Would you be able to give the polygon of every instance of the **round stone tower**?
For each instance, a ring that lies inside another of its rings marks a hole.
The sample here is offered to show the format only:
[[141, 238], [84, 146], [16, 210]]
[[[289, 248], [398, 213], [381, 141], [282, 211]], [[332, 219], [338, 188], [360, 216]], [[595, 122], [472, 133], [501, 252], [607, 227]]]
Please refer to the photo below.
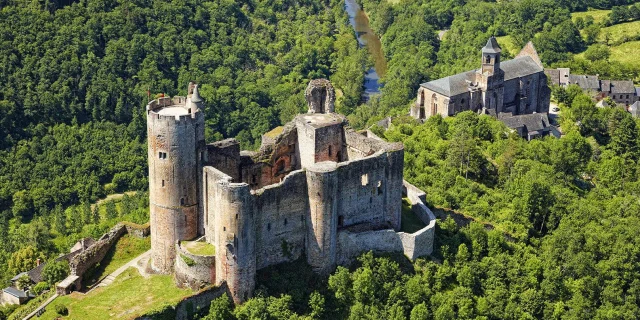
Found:
[[335, 268], [336, 261], [337, 217], [338, 180], [337, 169], [337, 163], [328, 161], [316, 163], [306, 168], [306, 173], [310, 212], [310, 223], [308, 225], [306, 245], [307, 261], [308, 263], [316, 273], [327, 275]]
[[172, 98], [164, 97], [151, 101], [147, 106], [148, 161], [149, 169], [150, 219], [152, 258], [152, 268], [159, 272], [170, 273], [173, 269], [176, 253], [175, 247], [176, 241], [193, 239], [198, 236], [199, 224], [199, 210], [198, 201], [202, 178], [201, 163], [205, 155], [203, 101], [199, 95], [197, 86], [190, 83], [187, 97], [176, 96]]
[[232, 300], [236, 303], [241, 303], [252, 297], [255, 285], [256, 265], [256, 252], [254, 205], [249, 185], [245, 183], [228, 183], [217, 195], [218, 202], [215, 209], [218, 213], [215, 230], [216, 260], [216, 276], [219, 285], [223, 280], [226, 280]]

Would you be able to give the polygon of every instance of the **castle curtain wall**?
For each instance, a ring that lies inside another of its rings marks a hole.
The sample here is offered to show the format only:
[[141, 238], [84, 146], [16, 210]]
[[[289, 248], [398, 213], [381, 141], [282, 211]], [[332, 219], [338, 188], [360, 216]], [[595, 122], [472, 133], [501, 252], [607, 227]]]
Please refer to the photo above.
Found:
[[301, 256], [304, 250], [306, 231], [306, 224], [308, 220], [308, 202], [306, 176], [302, 169], [291, 173], [280, 183], [265, 187], [262, 191], [255, 195], [256, 213], [256, 261], [257, 269], [280, 263], [297, 259]]

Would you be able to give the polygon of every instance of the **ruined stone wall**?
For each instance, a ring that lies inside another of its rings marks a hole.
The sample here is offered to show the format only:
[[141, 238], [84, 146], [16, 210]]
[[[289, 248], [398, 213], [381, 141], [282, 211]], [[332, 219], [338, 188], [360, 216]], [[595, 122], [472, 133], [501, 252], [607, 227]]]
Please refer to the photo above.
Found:
[[150, 223], [148, 223], [141, 225], [129, 222], [122, 222], [125, 226], [127, 233], [128, 234], [134, 237], [140, 238], [144, 238], [149, 236], [150, 234]]
[[199, 221], [200, 217], [198, 205], [201, 176], [197, 175], [201, 170], [200, 159], [204, 157], [201, 149], [204, 142], [203, 130], [204, 124], [204, 115], [198, 110], [194, 110], [192, 114], [178, 116], [170, 115], [161, 115], [152, 109], [153, 101], [148, 107], [147, 125], [148, 135], [149, 185], [152, 259], [153, 267], [160, 272], [172, 272], [175, 258], [175, 241], [180, 240], [190, 240], [197, 236], [199, 229], [203, 232], [204, 228]]
[[298, 132], [292, 122], [284, 126], [283, 130], [279, 135], [272, 139], [272, 143], [263, 144], [259, 151], [252, 154], [250, 158], [245, 158], [241, 165], [241, 181], [248, 184], [255, 190], [271, 184], [278, 183], [289, 173], [293, 171], [301, 168], [299, 149], [297, 148], [298, 136]]
[[338, 164], [337, 170], [338, 186], [337, 198], [338, 227], [345, 227], [360, 224], [367, 224], [374, 228], [382, 227], [385, 223], [385, 218], [387, 179], [385, 175], [387, 160], [386, 153], [381, 151], [369, 157]]
[[240, 146], [238, 141], [234, 139], [226, 139], [221, 141], [215, 142], [207, 145], [207, 154], [206, 165], [214, 167], [228, 175], [236, 182], [240, 182]]
[[194, 290], [201, 289], [207, 285], [215, 283], [216, 279], [215, 272], [215, 256], [207, 256], [195, 255], [182, 248], [179, 242], [176, 242], [176, 249], [175, 279], [178, 286], [183, 288], [188, 287]]
[[354, 131], [350, 128], [345, 128], [345, 132], [344, 134], [348, 160], [355, 160], [363, 158], [371, 155], [380, 150], [384, 149], [386, 142], [373, 139], [367, 137], [361, 134]]
[[297, 259], [303, 254], [304, 250], [308, 209], [308, 198], [305, 172], [301, 170], [290, 173], [281, 183], [268, 186], [257, 191], [255, 195], [256, 229], [256, 265], [257, 269], [280, 263]]
[[403, 252], [409, 259], [414, 260], [419, 257], [428, 255], [432, 253], [435, 233], [435, 226], [436, 220], [434, 215], [422, 201], [424, 198], [424, 193], [415, 187], [405, 182], [404, 189], [412, 205], [412, 209], [416, 214], [427, 226], [414, 233], [396, 232], [390, 229], [359, 232], [354, 232], [345, 230], [338, 232], [337, 254], [337, 263], [341, 265], [347, 265], [356, 257], [361, 253], [366, 251], [389, 252]]
[[117, 224], [108, 232], [104, 234], [101, 238], [88, 248], [70, 259], [69, 264], [70, 270], [70, 274], [79, 276], [81, 278], [87, 270], [97, 263], [101, 262], [103, 258], [120, 237], [126, 233], [126, 227], [122, 224]]

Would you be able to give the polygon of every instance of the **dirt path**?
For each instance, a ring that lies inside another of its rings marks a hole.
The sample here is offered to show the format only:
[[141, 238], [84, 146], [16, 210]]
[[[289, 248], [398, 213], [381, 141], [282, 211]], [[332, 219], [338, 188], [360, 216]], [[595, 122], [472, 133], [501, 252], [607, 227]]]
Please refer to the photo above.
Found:
[[100, 282], [95, 285], [88, 291], [84, 294], [87, 294], [95, 289], [95, 288], [108, 286], [121, 274], [129, 268], [133, 267], [137, 269], [143, 277], [147, 278], [149, 275], [147, 274], [143, 265], [138, 263], [142, 260], [146, 260], [151, 254], [151, 250], [149, 250], [131, 260], [124, 265], [120, 267], [110, 274], [103, 278]]
[[115, 194], [111, 194], [106, 197], [102, 199], [100, 199], [93, 204], [91, 206], [92, 211], [96, 205], [99, 205], [106, 201], [113, 200], [121, 198], [126, 194], [126, 195], [131, 196], [135, 194], [137, 192], [135, 191], [127, 191], [127, 192]]

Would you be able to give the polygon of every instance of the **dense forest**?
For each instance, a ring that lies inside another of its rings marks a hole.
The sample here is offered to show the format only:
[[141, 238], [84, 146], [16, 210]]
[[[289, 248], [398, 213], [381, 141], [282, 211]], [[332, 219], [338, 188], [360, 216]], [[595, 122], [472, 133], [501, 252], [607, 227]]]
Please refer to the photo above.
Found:
[[[185, 94], [188, 81], [197, 81], [206, 100], [207, 142], [235, 136], [245, 149], [257, 148], [262, 133], [285, 122], [306, 107], [302, 93], [309, 79], [327, 76], [338, 90], [337, 111], [346, 114], [354, 127], [365, 128], [386, 116], [405, 115], [420, 83], [477, 67], [479, 50], [490, 36], [510, 36], [517, 47], [533, 41], [546, 67], [570, 67], [577, 73], [600, 74], [602, 78], [640, 80], [639, 68], [607, 60], [606, 50], [587, 46], [596, 43], [602, 26], [640, 19], [638, 4], [622, 0], [549, 1], [545, 0], [480, 1], [450, 0], [360, 0], [382, 44], [388, 67], [380, 96], [360, 105], [364, 72], [371, 65], [366, 50], [359, 47], [340, 0], [211, 1], [103, 0], [57, 1], [0, 0], [0, 240], [6, 249], [0, 251], [0, 279], [4, 284], [17, 273], [32, 268], [36, 258], [51, 259], [83, 236], [97, 237], [121, 219], [144, 224], [148, 218], [145, 103], [158, 94]], [[440, 217], [433, 257], [408, 262], [402, 257], [365, 254], [349, 268], [340, 267], [327, 279], [317, 279], [302, 262], [262, 271], [257, 297], [235, 309], [225, 296], [214, 301], [209, 319], [337, 319], [534, 319], [640, 319], [640, 240], [639, 123], [620, 107], [598, 108], [577, 87], [554, 88], [554, 98], [561, 104], [564, 138], [526, 141], [512, 134], [496, 119], [467, 113], [445, 119], [434, 117], [422, 125], [400, 116], [389, 131], [372, 127], [382, 138], [405, 143], [405, 178], [427, 192], [428, 203]], [[606, 21], [598, 24], [589, 19], [572, 20], [570, 13], [590, 8], [613, 9]], [[133, 189], [141, 193], [91, 207], [100, 197]], [[438, 30], [448, 30], [440, 41]]]
[[597, 108], [590, 98], [571, 87], [563, 98], [569, 101], [564, 108], [563, 127], [568, 132], [561, 140], [552, 137], [527, 142], [508, 130], [502, 123], [489, 116], [466, 112], [444, 119], [436, 115], [421, 125], [408, 118], [397, 118], [391, 130], [374, 129], [389, 141], [402, 141], [405, 145], [405, 178], [427, 192], [427, 200], [441, 218], [437, 225], [434, 255], [411, 262], [400, 256], [376, 256], [371, 253], [364, 254], [350, 268], [340, 267], [326, 280], [317, 278], [300, 262], [260, 271], [257, 297], [233, 309], [225, 295], [212, 303], [209, 319], [584, 319], [640, 319], [640, 233], [640, 210], [639, 123], [621, 108]]
[[[628, 6], [635, 1], [566, 1], [544, 0], [493, 1], [435, 0], [359, 0], [369, 17], [372, 29], [380, 36], [388, 66], [387, 75], [380, 80], [383, 84], [380, 97], [360, 107], [351, 119], [353, 124], [359, 125], [372, 124], [385, 116], [406, 114], [409, 104], [414, 98], [419, 84], [476, 68], [479, 62], [479, 51], [490, 36], [509, 36], [516, 48], [522, 48], [527, 42], [532, 41], [546, 67], [570, 67], [575, 74], [599, 74], [603, 79], [634, 80], [640, 83], [640, 68], [608, 59], [608, 55], [600, 52], [582, 57], [575, 56], [586, 50], [588, 45], [595, 44], [603, 26], [637, 19], [638, 5]], [[614, 8], [611, 17], [600, 23], [583, 20], [572, 22], [570, 12], [583, 11], [589, 8]], [[640, 35], [630, 34], [620, 41], [639, 40]], [[508, 50], [502, 50], [503, 60], [513, 58]], [[445, 30], [442, 40], [438, 41], [438, 30]]]
[[18, 271], [5, 268], [12, 255], [29, 246], [25, 233], [38, 240], [38, 254], [48, 259], [69, 248], [52, 244], [69, 232], [77, 237], [88, 233], [72, 227], [76, 211], [68, 209], [77, 205], [92, 203], [108, 194], [130, 190], [147, 190], [147, 178], [145, 105], [149, 96], [185, 94], [188, 81], [201, 82], [201, 95], [206, 99], [207, 141], [236, 136], [244, 148], [255, 149], [262, 133], [289, 120], [306, 106], [302, 92], [311, 78], [328, 77], [340, 91], [339, 111], [354, 110], [360, 100], [364, 71], [369, 64], [367, 53], [360, 49], [341, 4], [336, 1], [288, 1], [266, 2], [217, 0], [213, 1], [118, 1], [112, 0], [50, 1], [2, 0], [0, 4], [0, 202], [0, 241], [6, 245], [0, 256], [0, 278], [4, 283]]

